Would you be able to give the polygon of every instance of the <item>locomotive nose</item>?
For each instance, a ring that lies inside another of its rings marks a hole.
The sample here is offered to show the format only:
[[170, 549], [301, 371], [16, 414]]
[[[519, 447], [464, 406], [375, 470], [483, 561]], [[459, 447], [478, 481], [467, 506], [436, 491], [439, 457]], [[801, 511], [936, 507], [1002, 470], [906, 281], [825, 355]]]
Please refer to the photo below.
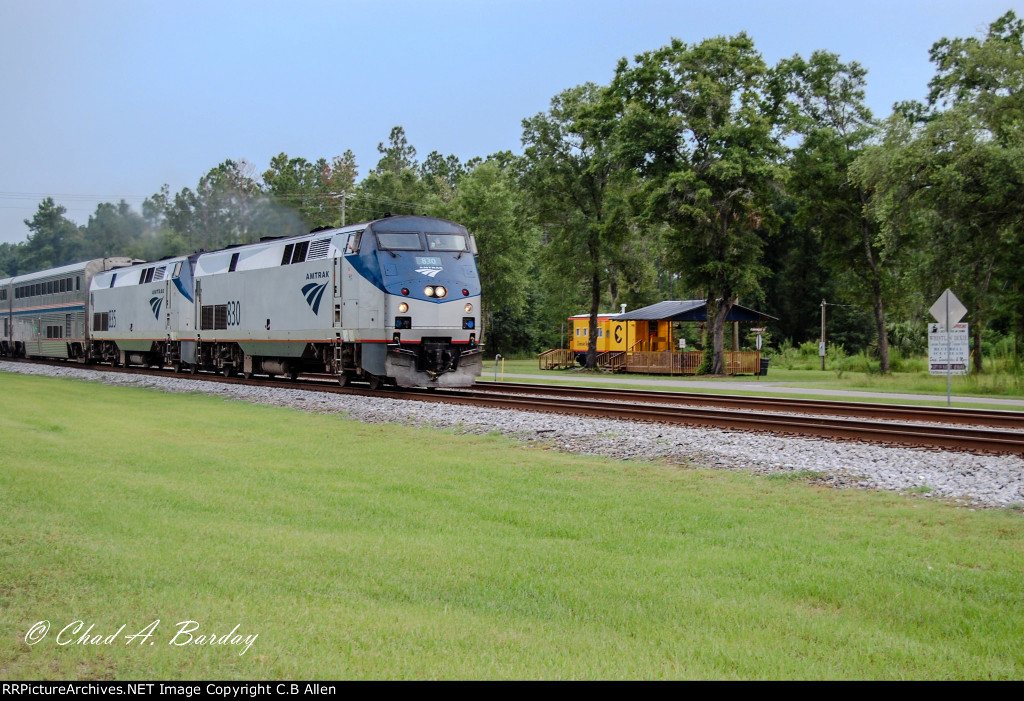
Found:
[[438, 339], [424, 342], [421, 347], [420, 354], [421, 370], [435, 376], [454, 370], [458, 364], [458, 350], [452, 347], [449, 339]]
[[437, 371], [441, 371], [445, 369], [450, 365], [454, 355], [450, 350], [442, 348], [428, 350], [428, 364], [431, 370]]

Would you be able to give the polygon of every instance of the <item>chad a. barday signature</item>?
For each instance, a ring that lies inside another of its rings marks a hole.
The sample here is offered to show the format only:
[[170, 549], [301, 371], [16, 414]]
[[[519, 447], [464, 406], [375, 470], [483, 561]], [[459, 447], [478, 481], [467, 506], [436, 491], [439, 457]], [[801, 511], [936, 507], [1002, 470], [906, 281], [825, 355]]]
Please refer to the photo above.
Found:
[[[73, 621], [64, 626], [56, 635], [54, 639], [58, 646], [73, 645], [112, 645], [124, 639], [126, 645], [152, 645], [161, 622], [158, 618], [135, 633], [123, 634], [129, 624], [124, 624], [115, 632], [105, 635], [101, 632], [95, 632], [96, 624], [87, 624], [82, 620]], [[241, 646], [240, 656], [245, 654], [260, 634], [245, 634], [237, 632], [242, 624], [237, 624], [230, 632], [222, 635], [199, 632], [200, 624], [192, 620], [177, 622], [175, 632], [167, 644], [176, 647], [191, 645], [210, 646]], [[25, 642], [29, 645], [35, 645], [47, 637], [52, 627], [48, 620], [42, 620], [34, 624], [25, 635]]]

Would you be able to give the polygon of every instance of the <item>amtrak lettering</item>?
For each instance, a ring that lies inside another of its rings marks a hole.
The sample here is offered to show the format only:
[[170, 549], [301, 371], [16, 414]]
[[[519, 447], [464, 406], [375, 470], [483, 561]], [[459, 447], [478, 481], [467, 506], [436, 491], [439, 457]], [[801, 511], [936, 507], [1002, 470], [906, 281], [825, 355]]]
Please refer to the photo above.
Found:
[[313, 271], [306, 274], [306, 280], [321, 279], [327, 279], [330, 277], [330, 273], [326, 271]]

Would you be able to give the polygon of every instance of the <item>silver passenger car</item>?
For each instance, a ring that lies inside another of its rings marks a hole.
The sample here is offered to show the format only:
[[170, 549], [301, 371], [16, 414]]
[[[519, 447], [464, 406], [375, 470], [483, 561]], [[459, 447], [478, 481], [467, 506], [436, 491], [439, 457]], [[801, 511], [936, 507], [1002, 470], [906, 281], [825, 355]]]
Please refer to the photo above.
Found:
[[90, 309], [88, 291], [92, 279], [97, 273], [133, 263], [133, 259], [121, 257], [92, 260], [10, 278], [5, 285], [8, 299], [0, 304], [8, 304], [6, 318], [8, 323], [1, 325], [9, 354], [18, 357], [47, 357], [86, 360], [89, 346], [89, 331], [86, 319]]

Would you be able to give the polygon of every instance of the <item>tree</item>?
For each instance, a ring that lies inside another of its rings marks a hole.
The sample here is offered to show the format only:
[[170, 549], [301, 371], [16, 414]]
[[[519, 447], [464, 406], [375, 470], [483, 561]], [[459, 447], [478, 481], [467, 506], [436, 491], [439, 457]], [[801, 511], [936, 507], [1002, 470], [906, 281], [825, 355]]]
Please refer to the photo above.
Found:
[[525, 313], [534, 286], [535, 258], [540, 233], [528, 215], [524, 198], [515, 181], [515, 173], [501, 167], [498, 162], [488, 159], [460, 178], [450, 204], [431, 213], [455, 220], [466, 227], [474, 236], [479, 252], [477, 260], [482, 290], [483, 317], [489, 322], [485, 326], [487, 347], [493, 352], [506, 354], [523, 344], [521, 329], [529, 323]]
[[648, 221], [667, 223], [671, 261], [688, 287], [705, 291], [713, 332], [713, 374], [724, 373], [724, 321], [740, 297], [760, 299], [763, 295], [761, 281], [770, 273], [759, 261], [765, 238], [776, 223], [771, 201], [781, 180], [780, 100], [774, 93], [767, 68], [748, 36], [742, 33], [734, 37], [709, 39], [692, 46], [675, 39], [666, 47], [637, 56], [633, 65], [621, 60], [611, 87], [619, 102], [618, 156], [647, 176], [641, 215]]
[[432, 151], [420, 166], [420, 176], [429, 191], [443, 201], [451, 201], [454, 197], [460, 180], [471, 170], [461, 164], [459, 159], [454, 155], [442, 156], [438, 151]]
[[85, 258], [96, 258], [120, 256], [144, 256], [147, 252], [144, 245], [143, 236], [146, 231], [146, 221], [123, 200], [118, 204], [100, 203], [94, 214], [90, 216], [87, 224], [82, 230], [84, 241], [83, 253]]
[[185, 188], [171, 199], [166, 199], [165, 217], [170, 227], [186, 241], [189, 249], [213, 250], [235, 244], [254, 242], [263, 236], [293, 235], [309, 231], [300, 217], [273, 204], [254, 179], [251, 166], [245, 162], [228, 160], [217, 166], [201, 177], [195, 191]]
[[930, 59], [936, 66], [936, 75], [930, 83], [929, 105], [947, 104], [954, 106], [966, 106], [998, 144], [1018, 143], [1020, 137], [1021, 119], [1024, 112], [1024, 24], [1011, 10], [990, 25], [983, 41], [975, 37], [950, 39], [944, 38], [934, 44], [930, 52]]
[[1011, 10], [991, 24], [983, 40], [975, 37], [939, 40], [929, 52], [936, 67], [936, 75], [930, 84], [929, 105], [948, 104], [952, 107], [935, 120], [948, 122], [947, 130], [960, 132], [955, 148], [942, 148], [949, 160], [941, 181], [945, 195], [937, 208], [946, 225], [956, 225], [961, 235], [942, 237], [961, 255], [961, 261], [951, 260], [955, 270], [967, 271], [964, 281], [977, 298], [972, 307], [975, 370], [982, 371], [981, 335], [999, 301], [992, 292], [998, 289], [1004, 297], [1017, 300], [1006, 305], [1019, 333], [1023, 333], [1020, 314], [1020, 263], [1024, 256], [1024, 203], [1021, 196], [1024, 172], [1024, 24]]
[[[347, 150], [340, 156], [334, 156], [329, 163], [322, 159], [318, 160], [319, 174], [319, 186], [323, 194], [322, 200], [323, 222], [337, 225], [343, 225], [348, 223], [347, 214], [347, 198], [355, 190], [355, 182], [358, 175], [358, 168], [354, 154], [351, 150]], [[335, 216], [339, 207], [341, 215], [340, 220]]]
[[23, 271], [40, 270], [72, 263], [81, 256], [81, 236], [77, 225], [65, 217], [66, 208], [55, 203], [52, 197], [47, 197], [40, 204], [33, 218], [24, 222], [31, 232], [20, 254], [20, 264]]
[[859, 182], [878, 191], [871, 211], [881, 223], [884, 234], [891, 237], [901, 230], [916, 229], [926, 238], [922, 249], [926, 257], [923, 267], [933, 282], [933, 296], [944, 286], [956, 287], [971, 313], [975, 371], [983, 371], [982, 334], [997, 304], [992, 291], [1014, 289], [1020, 270], [1006, 262], [1020, 260], [1024, 233], [1024, 117], [1020, 90], [1024, 83], [1024, 26], [1011, 11], [991, 25], [985, 39], [941, 39], [930, 52], [937, 69], [927, 106], [906, 103], [887, 121], [884, 145], [866, 151], [853, 168]]
[[382, 156], [373, 172], [378, 173], [388, 172], [396, 174], [406, 170], [415, 168], [417, 163], [415, 158], [417, 151], [408, 141], [403, 127], [399, 125], [393, 127], [390, 133], [387, 147], [382, 141], [378, 145], [378, 151]]
[[149, 246], [150, 254], [142, 257], [152, 260], [189, 253], [190, 249], [183, 236], [171, 228], [166, 216], [170, 200], [169, 186], [164, 183], [159, 192], [145, 199], [142, 205], [142, 215], [146, 223], [147, 232], [149, 237]]
[[901, 257], [908, 249], [905, 233], [898, 229], [883, 237], [878, 224], [867, 211], [871, 195], [870, 186], [850, 178], [850, 167], [877, 134], [877, 126], [864, 100], [866, 70], [854, 61], [843, 65], [836, 54], [816, 50], [807, 61], [798, 55], [779, 63], [778, 72], [793, 99], [794, 108], [790, 116], [791, 127], [802, 139], [792, 156], [789, 189], [797, 200], [796, 225], [811, 229], [819, 239], [824, 262], [832, 272], [843, 297], [871, 308], [873, 313], [881, 373], [888, 373], [891, 367], [886, 312], [887, 307], [900, 290]]
[[627, 193], [630, 176], [613, 157], [610, 139], [610, 121], [603, 118], [600, 108], [605, 99], [605, 89], [589, 83], [565, 91], [554, 97], [549, 110], [523, 121], [523, 143], [525, 147], [525, 165], [524, 184], [529, 190], [536, 206], [538, 219], [545, 231], [544, 259], [564, 285], [582, 282], [589, 291], [589, 343], [586, 362], [588, 368], [596, 367], [597, 317], [604, 287], [612, 277], [615, 260], [620, 258], [629, 234]]
[[347, 196], [352, 193], [357, 172], [354, 154], [349, 149], [344, 155], [333, 157], [330, 162], [322, 158], [312, 163], [303, 158], [289, 158], [284, 152], [271, 159], [270, 168], [262, 174], [265, 192], [269, 193], [277, 203], [298, 213], [302, 218], [307, 229], [323, 226], [338, 226], [346, 217], [345, 205]]
[[7, 277], [12, 277], [18, 274], [22, 269], [20, 263], [20, 257], [24, 244], [14, 244], [5, 242], [0, 245], [0, 278]]
[[391, 129], [387, 146], [383, 143], [378, 143], [378, 152], [382, 155], [377, 165], [357, 187], [353, 200], [353, 209], [359, 217], [367, 220], [379, 218], [388, 214], [411, 214], [420, 213], [425, 209], [430, 191], [422, 179], [415, 159], [416, 149], [408, 143], [404, 130], [400, 125]]

